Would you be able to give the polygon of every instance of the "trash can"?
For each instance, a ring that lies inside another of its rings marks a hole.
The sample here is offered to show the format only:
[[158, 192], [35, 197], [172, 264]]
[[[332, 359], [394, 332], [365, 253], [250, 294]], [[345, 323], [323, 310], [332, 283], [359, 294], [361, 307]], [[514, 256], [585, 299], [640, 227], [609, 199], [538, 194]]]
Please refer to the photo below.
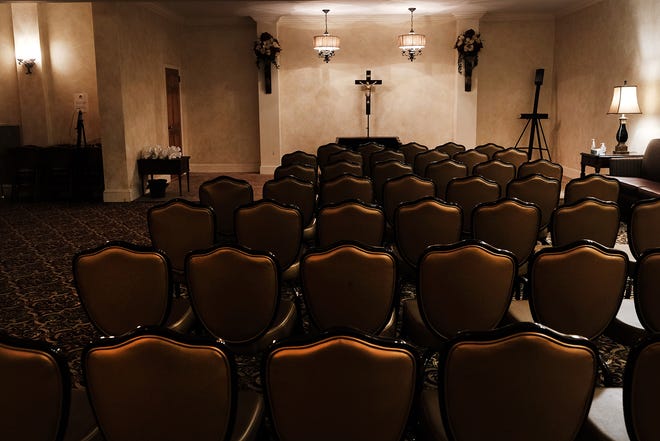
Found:
[[150, 191], [150, 196], [153, 198], [161, 198], [165, 196], [166, 187], [169, 185], [166, 179], [152, 179], [148, 181], [148, 185], [147, 187]]

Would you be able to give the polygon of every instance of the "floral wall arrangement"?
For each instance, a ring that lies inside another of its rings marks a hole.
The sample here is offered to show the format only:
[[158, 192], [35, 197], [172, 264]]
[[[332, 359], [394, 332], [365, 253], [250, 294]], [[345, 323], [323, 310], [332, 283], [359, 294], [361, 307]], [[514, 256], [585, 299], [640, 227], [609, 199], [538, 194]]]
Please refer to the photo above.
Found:
[[282, 50], [278, 40], [269, 33], [264, 31], [254, 43], [254, 52], [256, 56], [256, 63], [259, 69], [263, 64], [264, 71], [265, 87], [265, 91], [268, 95], [272, 92], [271, 73], [271, 66], [275, 66], [279, 70], [279, 54]]
[[459, 73], [464, 73], [465, 77], [465, 91], [470, 92], [471, 90], [472, 69], [478, 65], [478, 54], [483, 47], [483, 41], [481, 40], [480, 33], [478, 33], [472, 29], [468, 29], [457, 37], [454, 47], [458, 53], [458, 69]]

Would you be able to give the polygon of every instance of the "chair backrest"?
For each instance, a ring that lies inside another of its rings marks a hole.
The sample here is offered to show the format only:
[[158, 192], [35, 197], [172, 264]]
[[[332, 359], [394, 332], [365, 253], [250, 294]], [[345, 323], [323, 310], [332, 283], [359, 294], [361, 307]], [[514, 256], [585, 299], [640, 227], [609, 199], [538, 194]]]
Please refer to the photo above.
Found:
[[551, 221], [550, 230], [553, 246], [562, 246], [581, 239], [589, 239], [608, 247], [614, 247], [620, 226], [620, 217], [619, 208], [616, 202], [604, 201], [590, 197], [579, 200], [573, 204], [560, 206], [554, 210]]
[[337, 203], [351, 199], [357, 199], [367, 203], [372, 203], [374, 199], [373, 192], [373, 184], [371, 178], [364, 176], [358, 176], [347, 174], [336, 177], [334, 180], [321, 182], [319, 194], [319, 206], [323, 206], [327, 204]]
[[436, 148], [434, 149], [447, 154], [451, 157], [458, 153], [466, 150], [466, 147], [464, 145], [453, 142], [448, 142], [443, 144], [434, 147]]
[[363, 158], [361, 154], [357, 152], [350, 150], [343, 150], [331, 154], [328, 158], [327, 166], [335, 162], [342, 161], [346, 161], [356, 163], [362, 166], [363, 162]]
[[189, 296], [196, 316], [204, 327], [212, 336], [223, 340], [230, 344], [247, 344], [255, 341], [267, 331], [274, 320], [278, 305], [280, 282], [280, 271], [274, 255], [233, 247], [216, 247], [211, 249], [190, 253], [186, 260], [186, 270]]
[[541, 214], [538, 206], [515, 199], [501, 199], [497, 201], [480, 204], [473, 210], [472, 217], [473, 227], [472, 232], [475, 239], [488, 243], [496, 248], [511, 251], [515, 256], [519, 267], [525, 264], [534, 251], [537, 240]]
[[244, 180], [237, 179], [227, 176], [219, 176], [211, 180], [202, 183], [199, 188], [199, 198], [201, 203], [210, 206], [214, 209], [216, 216], [216, 228], [219, 236], [231, 237], [234, 233], [233, 217], [234, 211], [238, 206], [253, 202], [253, 190], [250, 183]]
[[70, 402], [71, 389], [68, 364], [60, 352], [55, 348], [44, 342], [15, 338], [0, 332], [0, 388], [2, 392], [2, 400], [0, 418], [0, 440], [63, 440], [66, 428]]
[[660, 139], [651, 139], [646, 147], [641, 164], [640, 176], [643, 178], [654, 180], [660, 180]]
[[316, 155], [317, 157], [317, 164], [319, 168], [325, 166], [327, 163], [330, 155], [340, 151], [347, 150], [347, 148], [338, 144], [334, 143], [330, 143], [318, 147]]
[[466, 165], [449, 159], [436, 162], [432, 162], [427, 165], [425, 171], [425, 177], [432, 180], [435, 184], [436, 188], [436, 196], [441, 199], [446, 200], [446, 191], [448, 183], [455, 178], [462, 178], [468, 176]]
[[294, 343], [283, 341], [276, 345], [266, 356], [264, 366], [264, 384], [267, 406], [270, 411], [273, 428], [279, 439], [294, 441], [317, 440], [321, 441], [360, 440], [398, 441], [403, 437], [418, 385], [418, 360], [413, 349], [404, 343], [391, 340], [377, 339], [346, 332], [338, 335], [325, 334], [311, 340]]
[[[569, 441], [575, 439], [588, 415], [596, 383], [598, 352], [595, 346], [585, 339], [564, 335], [533, 323], [522, 323], [496, 330], [462, 334], [449, 342], [441, 353], [438, 368], [438, 390], [442, 415], [449, 439], [472, 441], [492, 439], [554, 441]], [[520, 366], [525, 366], [525, 374], [521, 375]], [[507, 397], [506, 405], [502, 405], [502, 397]]]
[[81, 303], [91, 323], [105, 336], [120, 335], [133, 330], [139, 326], [158, 326], [163, 324], [168, 317], [172, 289], [169, 259], [159, 251], [123, 242], [110, 242], [99, 247], [79, 252], [73, 257], [73, 271], [74, 283]]
[[660, 369], [660, 334], [652, 334], [640, 340], [631, 350], [626, 361], [623, 382], [623, 408], [627, 433], [631, 441], [650, 441], [656, 439], [658, 434], [657, 421], [657, 398], [660, 391], [660, 382], [657, 374]]
[[479, 153], [481, 152], [472, 149], [457, 153], [453, 155], [452, 159], [458, 162], [465, 164], [468, 168], [468, 175], [472, 174], [472, 170], [476, 165], [489, 160], [488, 156], [484, 153]]
[[523, 178], [535, 174], [539, 174], [549, 178], [555, 179], [561, 182], [563, 175], [563, 169], [561, 165], [542, 158], [530, 162], [526, 162], [520, 165], [518, 169], [517, 178]]
[[462, 229], [462, 209], [457, 205], [448, 203], [436, 198], [428, 197], [399, 205], [395, 211], [394, 220], [394, 227], [397, 250], [407, 264], [416, 269], [420, 258], [424, 251], [431, 245], [447, 245], [455, 243], [460, 240]]
[[208, 248], [215, 243], [215, 216], [214, 211], [211, 207], [181, 199], [174, 199], [162, 204], [152, 206], [148, 211], [147, 216], [149, 232], [153, 247], [164, 251], [170, 261], [172, 270], [179, 273], [183, 273], [185, 256], [189, 251]]
[[373, 152], [369, 157], [369, 167], [371, 174], [372, 178], [374, 177], [375, 169], [376, 164], [387, 161], [395, 160], [405, 164], [405, 155], [401, 152], [396, 150], [390, 149], [385, 149], [381, 151]]
[[408, 174], [390, 179], [385, 182], [383, 189], [383, 206], [387, 221], [393, 225], [394, 214], [395, 210], [401, 203], [413, 201], [426, 197], [435, 197], [435, 184], [431, 180], [422, 178], [413, 174]]
[[235, 221], [236, 235], [238, 244], [254, 250], [271, 252], [275, 257], [283, 272], [297, 262], [301, 248], [303, 227], [302, 222], [302, 216], [298, 208], [281, 204], [273, 200], [264, 199], [238, 208], [235, 213]]
[[446, 200], [457, 204], [462, 208], [463, 218], [463, 232], [467, 233], [471, 232], [472, 224], [472, 210], [478, 205], [485, 202], [493, 202], [500, 198], [500, 190], [499, 186], [496, 182], [488, 180], [480, 176], [468, 176], [463, 178], [456, 178], [451, 180], [447, 185]]
[[299, 179], [306, 181], [311, 182], [316, 186], [318, 179], [317, 168], [315, 167], [297, 163], [277, 167], [274, 172], [274, 179], [280, 179], [287, 176], [293, 176]]
[[281, 165], [284, 166], [295, 164], [300, 164], [315, 167], [317, 167], [317, 159], [315, 155], [299, 150], [289, 153], [283, 155], [281, 159]]
[[471, 241], [465, 241], [445, 246], [432, 246], [423, 253], [419, 261], [417, 295], [419, 309], [426, 326], [437, 336], [444, 339], [452, 337], [462, 330], [485, 330], [495, 328], [504, 318], [512, 298], [517, 266], [515, 257], [509, 251], [499, 250], [483, 242]]
[[414, 165], [415, 157], [419, 154], [428, 151], [428, 147], [424, 145], [420, 144], [416, 142], [411, 142], [401, 145], [399, 149], [404, 155], [406, 163], [410, 165]]
[[322, 168], [320, 178], [322, 182], [327, 182], [345, 174], [351, 174], [357, 176], [361, 176], [363, 173], [363, 169], [361, 164], [356, 162], [351, 162], [344, 160], [329, 163]]
[[384, 185], [387, 180], [403, 175], [412, 173], [412, 167], [398, 160], [394, 159], [377, 163], [372, 169], [372, 179], [374, 190], [374, 199], [378, 202], [382, 202]]
[[620, 189], [619, 180], [598, 174], [592, 174], [581, 178], [572, 179], [565, 185], [563, 204], [569, 205], [587, 197], [593, 197], [605, 201], [617, 202]]
[[383, 242], [385, 229], [385, 215], [381, 208], [375, 205], [366, 204], [357, 200], [346, 200], [338, 203], [325, 205], [317, 213], [317, 242], [319, 247], [326, 247], [344, 241], [351, 241], [368, 246], [381, 246]]
[[297, 207], [300, 211], [303, 218], [303, 226], [309, 225], [313, 220], [316, 208], [316, 192], [313, 183], [301, 180], [292, 176], [288, 176], [275, 180], [270, 180], [264, 183], [263, 188], [263, 196], [264, 198], [273, 200], [285, 205], [291, 205]]
[[508, 183], [515, 179], [516, 173], [516, 169], [514, 165], [497, 159], [493, 159], [488, 161], [477, 164], [472, 170], [472, 174], [480, 176], [498, 183], [502, 193], [506, 191]]
[[395, 257], [383, 249], [370, 248], [351, 243], [343, 243], [330, 248], [307, 253], [301, 260], [301, 284], [305, 303], [313, 326], [319, 330], [327, 330], [334, 327], [349, 327], [371, 335], [376, 335], [385, 328], [398, 301], [397, 290], [397, 266]]
[[522, 178], [517, 178], [509, 183], [506, 190], [506, 196], [509, 198], [516, 198], [528, 202], [536, 204], [540, 208], [542, 217], [541, 218], [540, 229], [546, 228], [550, 222], [553, 211], [558, 206], [561, 187], [560, 181], [552, 178], [548, 178], [539, 174], [535, 174]]
[[[210, 440], [226, 440], [233, 425], [236, 409], [237, 380], [233, 358], [224, 345], [217, 341], [194, 341], [180, 335], [154, 331], [142, 331], [119, 338], [104, 339], [85, 348], [82, 357], [88, 395], [102, 433], [106, 441], [169, 440], [179, 439]], [[181, 404], [173, 414], [172, 408], [177, 402]]]
[[634, 257], [638, 259], [645, 250], [652, 248], [660, 247], [660, 198], [637, 201], [633, 204], [627, 232], [629, 246]]
[[371, 176], [370, 159], [371, 154], [384, 150], [386, 150], [384, 146], [380, 144], [372, 142], [368, 142], [357, 147], [356, 150], [358, 152], [363, 156], [363, 162], [362, 160], [364, 174], [367, 176]]
[[414, 159], [413, 165], [413, 169], [414, 173], [420, 176], [426, 176], [426, 169], [427, 165], [434, 162], [441, 161], [446, 159], [450, 159], [449, 154], [441, 152], [435, 149], [430, 149], [430, 150], [417, 154]]
[[607, 248], [595, 242], [586, 240], [573, 243], [567, 246], [543, 248], [532, 256], [529, 269], [530, 307], [534, 321], [550, 327], [560, 332], [578, 335], [591, 339], [599, 337], [616, 315], [621, 304], [627, 276], [628, 257], [623, 251]]
[[493, 155], [498, 152], [504, 150], [504, 147], [494, 143], [486, 143], [475, 147], [474, 150], [478, 151], [478, 152], [486, 154], [488, 156], [489, 160], [493, 159]]
[[528, 161], [527, 153], [525, 151], [521, 150], [511, 147], [512, 148], [507, 148], [501, 151], [495, 152], [493, 155], [493, 159], [497, 159], [514, 164], [516, 167], [516, 172], [523, 163]]
[[660, 248], [652, 248], [645, 251], [636, 262], [636, 273], [634, 279], [635, 286], [634, 293], [634, 299], [637, 315], [644, 328], [650, 332], [660, 332], [660, 296], [657, 295], [658, 286], [660, 286]]

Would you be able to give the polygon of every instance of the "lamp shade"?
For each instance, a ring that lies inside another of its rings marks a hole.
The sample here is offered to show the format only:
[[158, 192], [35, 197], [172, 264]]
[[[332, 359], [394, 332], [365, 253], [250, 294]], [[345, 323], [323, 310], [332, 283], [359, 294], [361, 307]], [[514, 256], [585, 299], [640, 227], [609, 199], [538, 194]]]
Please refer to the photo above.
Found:
[[411, 31], [411, 33], [399, 35], [398, 38], [398, 45], [401, 50], [418, 50], [424, 48], [426, 44], [426, 37], [422, 34], [417, 34]]
[[318, 51], [335, 51], [340, 49], [340, 39], [339, 37], [327, 34], [320, 35], [314, 36], [314, 49]]
[[637, 86], [628, 86], [624, 80], [624, 85], [614, 87], [613, 96], [610, 108], [607, 114], [642, 114], [638, 104], [637, 95]]

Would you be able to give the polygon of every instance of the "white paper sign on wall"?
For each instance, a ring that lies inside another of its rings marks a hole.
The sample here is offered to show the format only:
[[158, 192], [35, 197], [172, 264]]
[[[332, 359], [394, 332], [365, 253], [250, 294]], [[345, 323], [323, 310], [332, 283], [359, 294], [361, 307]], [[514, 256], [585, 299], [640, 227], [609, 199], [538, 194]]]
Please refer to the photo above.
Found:
[[88, 111], [88, 94], [83, 92], [79, 93], [74, 93], [74, 108], [77, 112], [79, 110], [84, 113]]

